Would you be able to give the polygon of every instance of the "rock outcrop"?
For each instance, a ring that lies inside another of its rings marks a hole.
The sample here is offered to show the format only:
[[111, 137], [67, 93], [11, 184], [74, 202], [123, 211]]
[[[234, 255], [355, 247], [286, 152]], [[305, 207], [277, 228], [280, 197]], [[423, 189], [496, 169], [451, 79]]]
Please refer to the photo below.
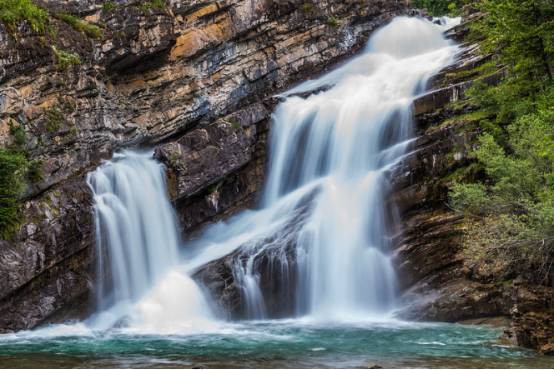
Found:
[[[0, 23], [0, 147], [18, 145], [37, 166], [38, 178], [29, 184], [22, 203], [22, 221], [19, 230], [8, 240], [0, 241], [0, 331], [31, 328], [43, 323], [86, 314], [86, 307], [92, 308], [91, 295], [94, 278], [94, 241], [90, 191], [86, 183], [86, 174], [119, 149], [131, 147], [157, 147], [155, 156], [168, 165], [172, 198], [176, 204], [185, 234], [190, 235], [201, 226], [251, 205], [263, 180], [266, 140], [270, 114], [276, 102], [272, 96], [301, 80], [318, 74], [362, 47], [372, 31], [406, 9], [403, 2], [381, 0], [351, 1], [327, 0], [323, 1], [275, 0], [167, 1], [164, 6], [131, 0], [106, 3], [98, 0], [76, 1], [41, 0], [36, 2], [48, 10], [49, 18], [45, 33], [36, 33], [26, 21], [9, 28]], [[25, 132], [25, 143], [17, 143], [10, 129], [11, 125]], [[74, 16], [73, 21], [63, 21], [62, 12]]]

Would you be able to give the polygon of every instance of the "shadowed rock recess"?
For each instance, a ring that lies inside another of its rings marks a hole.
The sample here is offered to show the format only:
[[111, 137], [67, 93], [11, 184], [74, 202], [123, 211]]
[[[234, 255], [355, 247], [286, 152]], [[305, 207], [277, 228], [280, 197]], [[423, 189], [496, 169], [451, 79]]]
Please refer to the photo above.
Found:
[[[94, 309], [95, 255], [91, 192], [86, 183], [86, 174], [122, 148], [155, 148], [153, 155], [167, 166], [168, 188], [186, 238], [192, 238], [203, 226], [254, 205], [265, 176], [266, 139], [277, 94], [304, 79], [315, 77], [361, 49], [372, 32], [395, 16], [409, 13], [404, 1], [376, 0], [331, 0], [321, 1], [275, 0], [167, 1], [165, 7], [145, 6], [136, 1], [120, 1], [108, 7], [98, 0], [66, 1], [45, 0], [36, 2], [48, 10], [51, 31], [38, 35], [24, 21], [11, 29], [0, 23], [0, 147], [16, 145], [10, 127], [16, 125], [25, 131], [24, 149], [40, 168], [41, 178], [29, 183], [21, 204], [22, 221], [18, 231], [9, 240], [0, 240], [0, 332], [28, 329], [46, 323], [84, 317]], [[470, 162], [467, 153], [480, 129], [460, 129], [465, 123], [450, 119], [462, 113], [450, 103], [463, 100], [463, 93], [472, 83], [471, 78], [455, 79], [456, 72], [471, 70], [487, 60], [476, 45], [467, 45], [456, 64], [435, 78], [432, 91], [417, 100], [415, 106], [417, 138], [408, 157], [391, 172], [395, 189], [390, 199], [400, 205], [403, 231], [396, 236], [396, 261], [407, 306], [402, 315], [409, 318], [452, 321], [497, 316], [509, 317], [511, 326], [505, 335], [514, 342], [536, 348], [547, 347], [553, 336], [552, 288], [531, 284], [514, 276], [503, 280], [485, 276], [484, 267], [469, 265], [462, 250], [462, 218], [446, 207], [447, 175]], [[210, 290], [214, 299], [234, 317], [240, 317], [243, 305], [229, 266], [242, 255], [240, 249], [199, 269], [194, 276]], [[289, 288], [272, 285], [272, 271], [263, 255], [257, 263], [266, 299], [277, 317], [289, 313]], [[70, 13], [84, 22], [100, 25], [101, 33], [95, 37], [62, 21], [59, 13]], [[56, 54], [60, 50], [78, 56], [79, 63], [63, 65]], [[283, 254], [295, 267], [290, 245], [276, 245], [268, 250]], [[293, 234], [303, 219], [301, 209], [284, 233]], [[500, 67], [498, 73], [485, 77], [485, 82], [493, 84], [503, 75]], [[459, 38], [467, 31], [462, 24], [450, 34]]]

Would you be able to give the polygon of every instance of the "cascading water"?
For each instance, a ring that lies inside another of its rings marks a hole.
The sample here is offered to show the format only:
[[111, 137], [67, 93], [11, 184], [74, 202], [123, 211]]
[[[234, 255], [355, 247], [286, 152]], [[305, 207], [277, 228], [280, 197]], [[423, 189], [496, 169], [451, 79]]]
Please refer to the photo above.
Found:
[[[210, 310], [199, 287], [188, 275], [207, 262], [225, 256], [233, 256], [232, 268], [233, 278], [240, 291], [245, 318], [308, 316], [326, 320], [382, 317], [395, 307], [395, 274], [389, 250], [390, 225], [394, 220], [394, 211], [384, 205], [389, 189], [387, 173], [407, 150], [411, 133], [411, 105], [416, 94], [424, 89], [429, 77], [452, 61], [457, 48], [442, 36], [444, 27], [421, 19], [400, 17], [374, 34], [363, 54], [318, 80], [308, 81], [285, 93], [274, 115], [271, 137], [269, 172], [260, 210], [245, 212], [228, 223], [215, 225], [201, 237], [184, 265], [179, 265], [179, 236], [176, 220], [166, 194], [163, 166], [152, 159], [150, 154], [122, 153], [89, 175], [88, 182], [94, 193], [100, 276], [105, 283], [99, 286], [99, 313], [90, 320], [95, 327], [111, 327], [115, 325], [154, 331], [185, 329], [211, 320]], [[320, 90], [304, 99], [295, 95]]]
[[[322, 178], [321, 189], [308, 222], [300, 234], [302, 242], [297, 245], [304, 250], [306, 257], [299, 267], [300, 274], [308, 282], [299, 291], [300, 296], [308, 296], [306, 312], [326, 318], [350, 318], [388, 312], [394, 306], [395, 274], [388, 251], [387, 210], [383, 205], [388, 191], [386, 172], [406, 151], [411, 133], [411, 107], [414, 97], [427, 83], [428, 77], [452, 61], [455, 49], [442, 35], [442, 28], [423, 20], [412, 18], [397, 18], [372, 37], [364, 54], [320, 80], [306, 82], [285, 94], [288, 98], [277, 108], [274, 119], [270, 171], [264, 201], [267, 207], [272, 207], [285, 193]], [[304, 99], [289, 95], [323, 87], [332, 84], [332, 88]]]
[[94, 194], [94, 201], [99, 281], [98, 290], [99, 313], [91, 319], [93, 327], [108, 328], [123, 320], [123, 324], [135, 328], [156, 331], [183, 329], [182, 322], [187, 327], [210, 319], [210, 311], [200, 289], [192, 279], [178, 267], [180, 240], [175, 216], [168, 200], [163, 166], [152, 159], [152, 153], [125, 152], [115, 155], [113, 160], [106, 163], [88, 175], [87, 181]]
[[[422, 19], [399, 17], [373, 35], [364, 53], [336, 70], [314, 81], [308, 81], [285, 93], [274, 115], [271, 133], [269, 172], [260, 210], [240, 216], [224, 227], [218, 226], [208, 231], [198, 244], [200, 255], [196, 261], [215, 259], [238, 248], [242, 253], [235, 260], [234, 278], [241, 287], [247, 317], [263, 318], [267, 313], [260, 275], [263, 269], [283, 291], [294, 280], [294, 315], [308, 315], [326, 320], [381, 317], [393, 309], [395, 298], [395, 274], [389, 250], [390, 227], [394, 220], [394, 209], [385, 206], [389, 185], [387, 175], [409, 147], [412, 130], [412, 103], [417, 94], [423, 91], [430, 77], [453, 61], [457, 48], [442, 35], [446, 27]], [[304, 98], [295, 95], [318, 91]], [[288, 247], [289, 253], [281, 253]]]

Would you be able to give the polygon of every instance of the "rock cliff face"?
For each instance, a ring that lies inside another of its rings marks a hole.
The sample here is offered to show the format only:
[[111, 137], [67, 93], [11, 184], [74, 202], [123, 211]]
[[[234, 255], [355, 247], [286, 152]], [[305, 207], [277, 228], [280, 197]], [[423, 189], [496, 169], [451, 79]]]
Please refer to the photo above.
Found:
[[[270, 114], [276, 102], [272, 96], [302, 79], [316, 75], [362, 47], [371, 32], [391, 18], [406, 11], [404, 2], [383, 0], [321, 1], [273, 0], [169, 1], [161, 8], [150, 2], [124, 0], [107, 6], [99, 0], [75, 1], [42, 0], [37, 2], [49, 11], [49, 32], [37, 35], [25, 21], [10, 29], [0, 23], [0, 147], [15, 145], [9, 125], [23, 128], [26, 138], [23, 147], [29, 158], [37, 163], [42, 176], [29, 186], [22, 202], [22, 226], [10, 239], [0, 241], [0, 331], [27, 329], [46, 322], [84, 315], [93, 307], [91, 290], [94, 280], [94, 245], [90, 190], [86, 184], [86, 174], [115, 151], [127, 147], [156, 147], [155, 156], [167, 164], [172, 194], [186, 235], [190, 235], [201, 226], [251, 205], [263, 180], [266, 138]], [[100, 35], [62, 21], [61, 13], [70, 13], [80, 21], [101, 27]], [[63, 56], [72, 58], [72, 63], [64, 63]]]

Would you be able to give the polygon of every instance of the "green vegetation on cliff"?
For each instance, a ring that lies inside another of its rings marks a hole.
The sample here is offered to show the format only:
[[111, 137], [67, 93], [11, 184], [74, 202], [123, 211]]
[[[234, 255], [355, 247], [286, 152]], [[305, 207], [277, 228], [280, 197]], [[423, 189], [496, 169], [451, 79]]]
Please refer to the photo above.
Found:
[[103, 33], [102, 29], [96, 25], [92, 24], [80, 19], [77, 17], [68, 13], [60, 13], [54, 16], [58, 17], [57, 18], [65, 22], [70, 25], [76, 30], [84, 32], [88, 36], [92, 38], [101, 38]]
[[459, 11], [460, 1], [458, 0], [414, 0], [410, 3], [414, 7], [427, 10], [428, 13], [433, 16], [440, 16], [448, 14], [451, 15], [457, 15]]
[[158, 9], [162, 10], [165, 9], [166, 5], [164, 0], [151, 0], [149, 1], [144, 1], [139, 7], [142, 11], [147, 11], [151, 9]]
[[30, 165], [25, 147], [27, 140], [27, 136], [23, 125], [13, 120], [9, 120], [9, 131], [13, 141], [7, 148], [0, 148], [0, 238], [5, 239], [9, 238], [17, 228], [20, 222], [21, 197], [26, 187], [27, 182], [36, 182], [40, 169], [37, 163]]
[[0, 149], [0, 237], [5, 239], [9, 237], [19, 223], [19, 218], [20, 204], [19, 199], [24, 189], [27, 164], [27, 160], [24, 154], [12, 150]]
[[0, 20], [10, 28], [15, 28], [18, 22], [22, 21], [26, 21], [35, 32], [45, 33], [48, 22], [48, 12], [44, 9], [38, 6], [31, 0], [0, 0]]
[[452, 205], [472, 217], [483, 219], [480, 227], [501, 230], [490, 242], [503, 249], [516, 260], [531, 264], [538, 269], [537, 275], [544, 283], [552, 280], [554, 253], [554, 89], [552, 73], [552, 64], [554, 56], [554, 4], [549, 0], [480, 0], [475, 6], [485, 14], [472, 27], [473, 34], [482, 40], [481, 45], [484, 51], [496, 54], [500, 63], [507, 68], [507, 75], [498, 86], [475, 85], [468, 93], [469, 97], [490, 119], [481, 120], [480, 126], [483, 131], [472, 154], [483, 175], [470, 182], [456, 184], [452, 187], [450, 195]]
[[59, 67], [62, 69], [65, 69], [72, 65], [78, 65], [82, 63], [81, 59], [79, 54], [59, 49], [53, 45], [51, 47]]

